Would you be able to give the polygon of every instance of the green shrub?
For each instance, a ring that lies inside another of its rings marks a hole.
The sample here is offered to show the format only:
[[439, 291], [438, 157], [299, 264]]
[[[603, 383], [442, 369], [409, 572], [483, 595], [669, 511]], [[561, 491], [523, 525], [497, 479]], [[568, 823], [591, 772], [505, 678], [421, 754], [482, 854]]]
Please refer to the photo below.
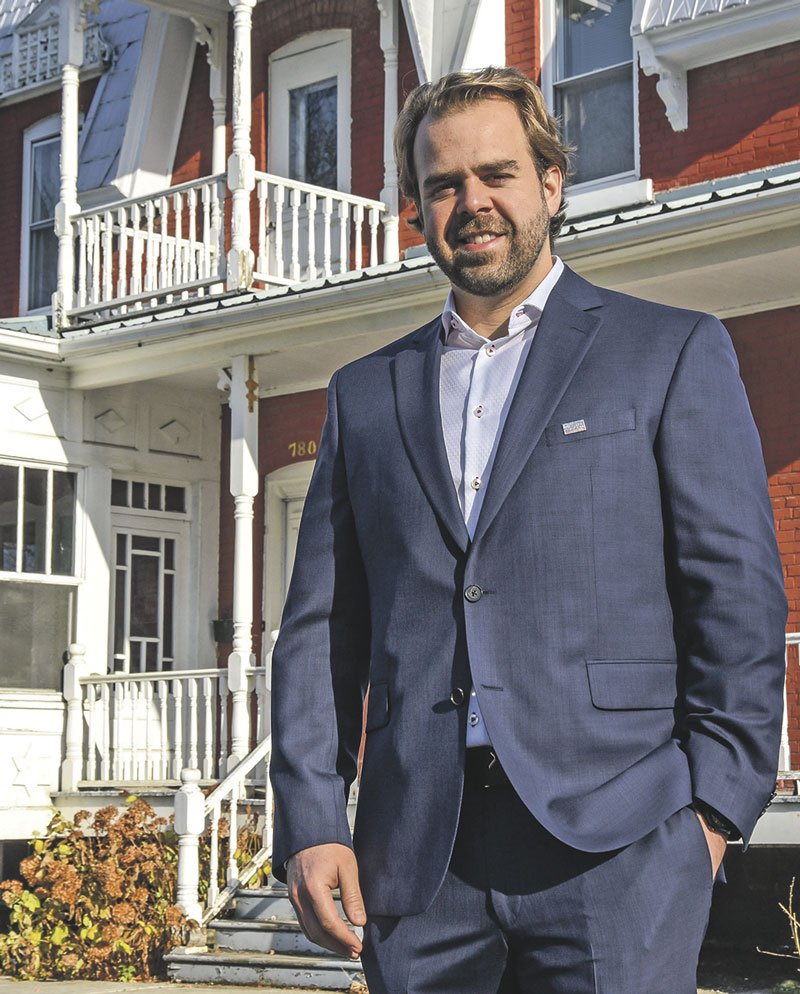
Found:
[[23, 979], [149, 980], [163, 972], [163, 955], [178, 943], [186, 919], [175, 903], [178, 841], [175, 832], [142, 799], [135, 799], [122, 813], [113, 804], [98, 811], [91, 822], [88, 811], [78, 812], [71, 823], [57, 813], [49, 824], [46, 835], [33, 841], [31, 855], [21, 862], [20, 871], [27, 886], [15, 879], [0, 883], [3, 901], [11, 908], [9, 933], [0, 936], [0, 972]]

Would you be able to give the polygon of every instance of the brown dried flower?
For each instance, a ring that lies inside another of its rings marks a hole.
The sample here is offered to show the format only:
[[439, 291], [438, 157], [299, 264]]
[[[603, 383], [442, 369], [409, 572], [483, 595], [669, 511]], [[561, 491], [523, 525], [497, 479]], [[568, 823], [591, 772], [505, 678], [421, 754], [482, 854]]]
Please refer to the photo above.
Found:
[[0, 882], [0, 889], [4, 890], [17, 895], [22, 893], [23, 889], [23, 885], [20, 881], [11, 879]]
[[136, 920], [136, 913], [134, 908], [129, 902], [124, 901], [115, 905], [112, 909], [112, 918], [121, 924], [130, 924]]

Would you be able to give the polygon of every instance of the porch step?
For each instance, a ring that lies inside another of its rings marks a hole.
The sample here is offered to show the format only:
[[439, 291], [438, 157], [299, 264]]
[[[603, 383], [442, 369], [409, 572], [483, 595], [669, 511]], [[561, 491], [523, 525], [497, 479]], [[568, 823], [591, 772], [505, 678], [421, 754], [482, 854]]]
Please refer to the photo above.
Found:
[[[240, 890], [232, 903], [234, 917], [214, 919], [207, 928], [214, 939], [208, 947], [178, 947], [166, 956], [170, 979], [182, 982], [254, 985], [288, 986], [300, 989], [345, 991], [358, 990], [363, 981], [360, 962], [343, 959], [317, 946], [305, 937], [294, 915], [285, 886], [273, 880], [268, 887]], [[341, 902], [335, 893], [335, 900], [341, 915]]]
[[258, 953], [240, 950], [226, 950], [215, 952], [198, 950], [192, 947], [177, 947], [165, 957], [168, 964], [168, 974], [171, 981], [233, 985], [282, 986], [304, 989], [346, 991], [363, 982], [360, 963], [333, 957], [275, 953]]

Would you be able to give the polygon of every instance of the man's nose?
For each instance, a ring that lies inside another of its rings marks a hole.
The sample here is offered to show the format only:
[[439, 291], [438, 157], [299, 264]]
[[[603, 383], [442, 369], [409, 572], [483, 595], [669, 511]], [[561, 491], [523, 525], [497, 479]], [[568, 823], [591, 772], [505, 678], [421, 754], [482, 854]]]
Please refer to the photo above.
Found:
[[470, 177], [463, 183], [459, 200], [459, 210], [463, 213], [467, 213], [473, 215], [492, 210], [493, 206], [489, 190], [483, 182], [477, 177]]

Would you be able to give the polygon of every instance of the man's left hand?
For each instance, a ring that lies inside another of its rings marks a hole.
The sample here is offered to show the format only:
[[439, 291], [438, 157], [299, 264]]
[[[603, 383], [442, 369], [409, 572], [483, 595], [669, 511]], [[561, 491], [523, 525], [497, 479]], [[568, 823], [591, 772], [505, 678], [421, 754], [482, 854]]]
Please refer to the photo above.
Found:
[[727, 840], [723, 834], [714, 830], [710, 827], [701, 813], [695, 812], [700, 822], [705, 836], [709, 851], [712, 867], [712, 876], [715, 878], [725, 853], [727, 845]]

